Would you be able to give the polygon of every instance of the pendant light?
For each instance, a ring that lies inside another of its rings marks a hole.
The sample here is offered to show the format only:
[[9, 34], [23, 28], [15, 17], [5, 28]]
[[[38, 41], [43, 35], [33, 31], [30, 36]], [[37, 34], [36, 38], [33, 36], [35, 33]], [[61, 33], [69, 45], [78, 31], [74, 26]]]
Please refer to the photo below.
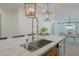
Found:
[[36, 15], [36, 4], [34, 3], [24, 3], [25, 15], [28, 17], [35, 17]]
[[52, 19], [52, 14], [49, 10], [49, 5], [50, 4], [46, 3], [46, 8], [47, 6], [46, 10], [43, 10], [43, 20], [46, 21], [51, 21]]

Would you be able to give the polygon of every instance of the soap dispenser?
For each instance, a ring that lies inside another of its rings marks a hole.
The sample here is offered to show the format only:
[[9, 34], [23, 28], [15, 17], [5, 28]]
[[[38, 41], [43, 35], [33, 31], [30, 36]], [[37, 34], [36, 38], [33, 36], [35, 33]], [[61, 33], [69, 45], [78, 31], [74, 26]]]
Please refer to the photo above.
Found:
[[26, 39], [26, 49], [29, 49], [29, 43], [28, 40], [30, 39]]

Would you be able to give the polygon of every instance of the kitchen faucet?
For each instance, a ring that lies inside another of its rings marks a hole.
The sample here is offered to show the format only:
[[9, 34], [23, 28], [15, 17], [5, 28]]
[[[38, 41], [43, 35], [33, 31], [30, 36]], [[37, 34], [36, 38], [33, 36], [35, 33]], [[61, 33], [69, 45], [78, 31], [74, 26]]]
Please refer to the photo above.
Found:
[[[28, 36], [32, 36], [32, 41], [36, 38], [33, 36], [37, 35], [37, 39], [39, 39], [39, 27], [38, 18], [37, 17], [33, 17], [32, 20], [32, 34], [28, 34]], [[35, 34], [34, 32], [34, 26], [35, 28], [34, 24], [34, 20], [36, 20], [37, 24], [36, 28], [37, 30]]]

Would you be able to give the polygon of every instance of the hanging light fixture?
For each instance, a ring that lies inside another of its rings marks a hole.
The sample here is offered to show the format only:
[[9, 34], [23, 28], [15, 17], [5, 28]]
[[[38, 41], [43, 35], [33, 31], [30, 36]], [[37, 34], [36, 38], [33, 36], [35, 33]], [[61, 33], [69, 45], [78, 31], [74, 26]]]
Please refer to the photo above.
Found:
[[36, 4], [34, 3], [24, 3], [24, 7], [26, 16], [31, 17], [35, 17], [36, 15]]
[[68, 25], [67, 23], [65, 27], [67, 28], [65, 29], [71, 31], [75, 29], [75, 25], [72, 23], [71, 23], [70, 19], [71, 21], [70, 17], [69, 15], [69, 20]]
[[46, 21], [51, 21], [52, 19], [52, 14], [49, 10], [49, 4], [48, 3], [46, 4], [47, 10], [43, 10], [43, 20]]

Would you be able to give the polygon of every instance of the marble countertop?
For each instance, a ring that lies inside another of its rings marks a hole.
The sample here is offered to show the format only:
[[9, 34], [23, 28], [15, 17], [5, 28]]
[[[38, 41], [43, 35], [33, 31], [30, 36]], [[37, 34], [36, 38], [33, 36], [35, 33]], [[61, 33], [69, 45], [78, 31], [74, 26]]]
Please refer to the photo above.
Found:
[[43, 38], [47, 40], [50, 40], [54, 42], [50, 43], [47, 45], [33, 52], [28, 51], [28, 50], [21, 47], [20, 48], [20, 44], [26, 43], [25, 42], [26, 37], [19, 38], [13, 39], [13, 38], [5, 40], [0, 40], [0, 57], [1, 55], [4, 56], [40, 56], [41, 55], [49, 49], [54, 46], [66, 37], [62, 36], [55, 36], [52, 35], [48, 36], [40, 36], [40, 39]]

